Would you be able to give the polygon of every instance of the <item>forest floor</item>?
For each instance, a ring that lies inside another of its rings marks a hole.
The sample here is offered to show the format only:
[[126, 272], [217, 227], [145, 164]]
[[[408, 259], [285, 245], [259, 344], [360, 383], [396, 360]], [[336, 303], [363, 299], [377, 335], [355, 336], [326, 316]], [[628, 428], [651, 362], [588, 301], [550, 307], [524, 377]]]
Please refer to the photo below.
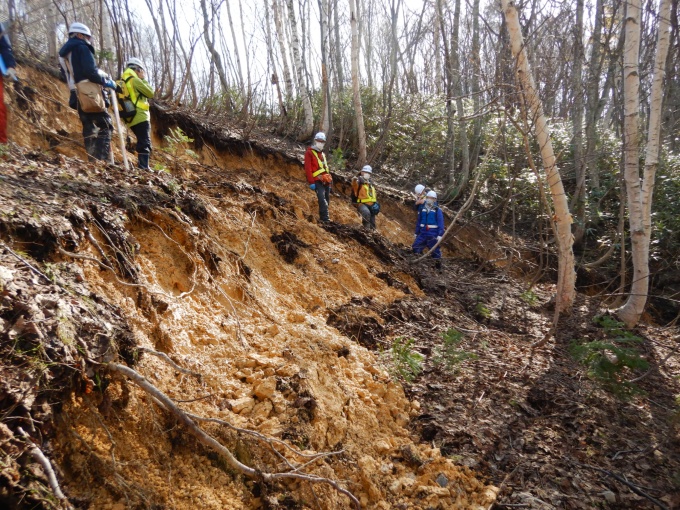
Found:
[[[127, 383], [83, 364], [83, 356], [102, 363], [123, 359], [193, 413], [216, 417], [287, 441], [304, 451], [343, 451], [313, 466], [313, 473], [344, 481], [368, 508], [674, 508], [680, 506], [680, 363], [676, 355], [679, 330], [646, 324], [635, 329], [650, 370], [623, 375], [636, 381], [642, 393], [623, 400], [591, 380], [569, 352], [571, 340], [607, 338], [607, 331], [592, 320], [608, 311], [597, 300], [580, 294], [572, 315], [560, 319], [556, 335], [551, 335], [553, 282], [543, 281], [528, 291], [522, 268], [536, 266], [522, 243], [476, 225], [463, 225], [445, 245], [443, 270], [437, 270], [429, 259], [416, 264], [408, 249], [413, 212], [397, 192], [385, 190], [378, 234], [365, 232], [344, 196], [347, 179], [338, 174], [330, 210], [334, 224], [320, 226], [294, 148], [267, 136], [246, 144], [183, 112], [156, 110], [155, 147], [175, 124], [196, 139], [197, 160], [180, 153], [153, 155], [166, 171], [146, 173], [86, 162], [78, 142], [78, 120], [65, 106], [65, 90], [37, 71], [26, 68], [32, 87], [9, 95], [14, 124], [11, 146], [0, 155], [0, 231], [1, 329], [0, 450], [5, 453], [0, 480], [0, 502], [26, 507], [52, 504], [41, 469], [25, 459], [26, 445], [16, 434], [20, 422], [53, 461], [69, 501], [80, 508], [348, 508], [348, 501], [331, 490], [297, 482], [269, 486], [244, 481]], [[423, 372], [412, 380], [395, 382], [386, 356], [397, 338], [410, 339], [424, 358]], [[280, 468], [280, 460], [256, 441], [205, 426], [257, 469]], [[139, 346], [162, 351], [204, 376], [197, 381], [138, 351]], [[453, 328], [459, 333], [450, 366], [440, 363], [444, 334]]]

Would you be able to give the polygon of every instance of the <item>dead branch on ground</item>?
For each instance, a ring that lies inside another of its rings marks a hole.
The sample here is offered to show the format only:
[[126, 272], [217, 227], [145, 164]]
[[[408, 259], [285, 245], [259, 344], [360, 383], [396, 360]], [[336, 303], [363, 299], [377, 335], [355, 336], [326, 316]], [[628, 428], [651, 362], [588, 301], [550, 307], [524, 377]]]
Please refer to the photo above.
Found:
[[54, 470], [48, 458], [43, 453], [39, 447], [33, 442], [25, 431], [21, 427], [17, 427], [18, 431], [30, 448], [30, 454], [42, 467], [48, 479], [49, 484], [55, 496], [60, 500], [66, 503], [66, 508], [73, 508], [68, 502], [65, 496], [61, 490]]
[[176, 370], [184, 374], [191, 375], [199, 379], [202, 379], [202, 374], [184, 368], [179, 365], [175, 362], [165, 353], [161, 352], [148, 348], [139, 346], [141, 347], [137, 347], [138, 351], [144, 352], [157, 357], [161, 359], [170, 365]]
[[343, 488], [335, 481], [328, 478], [293, 471], [274, 473], [261, 472], [242, 463], [233, 455], [231, 451], [197, 425], [190, 415], [182, 410], [166, 395], [152, 384], [138, 372], [126, 366], [115, 363], [109, 363], [105, 365], [110, 371], [119, 373], [127, 377], [150, 395], [166, 410], [172, 414], [188, 428], [189, 432], [197, 438], [202, 444], [215, 451], [224, 457], [230, 466], [248, 477], [268, 482], [290, 478], [316, 483], [322, 483], [330, 485], [339, 493], [348, 497], [356, 509], [361, 508], [359, 501], [351, 492]]
[[663, 510], [668, 510], [668, 508], [665, 504], [646, 493], [638, 486], [627, 480], [622, 476], [608, 470], [591, 465], [574, 462], [576, 465], [594, 470], [603, 473], [628, 487], [636, 494], [647, 499], [655, 505]]

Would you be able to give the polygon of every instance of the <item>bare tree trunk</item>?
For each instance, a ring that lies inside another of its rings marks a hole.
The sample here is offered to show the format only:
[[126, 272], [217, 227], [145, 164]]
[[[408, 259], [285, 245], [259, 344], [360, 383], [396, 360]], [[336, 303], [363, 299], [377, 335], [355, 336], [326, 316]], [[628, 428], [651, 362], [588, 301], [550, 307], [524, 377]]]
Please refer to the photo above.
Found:
[[596, 113], [599, 101], [599, 83], [602, 66], [601, 57], [602, 19], [604, 15], [603, 4], [603, 0], [596, 0], [595, 17], [592, 38], [592, 44], [588, 76], [586, 112], [586, 162], [587, 172], [590, 176], [591, 187], [594, 189], [599, 189], [599, 173], [596, 159], [596, 148], [598, 139], [597, 124], [599, 117]]
[[390, 54], [390, 77], [386, 92], [386, 99], [384, 102], [387, 106], [387, 111], [380, 136], [374, 145], [367, 162], [371, 164], [382, 149], [390, 129], [393, 118], [393, 91], [397, 73], [397, 56], [399, 52], [399, 44], [397, 34], [398, 15], [401, 4], [401, 0], [391, 0], [390, 5], [390, 12], [391, 22], [390, 31], [391, 35]]
[[572, 77], [572, 90], [574, 97], [572, 112], [574, 147], [574, 164], [576, 180], [576, 185], [572, 202], [572, 208], [576, 219], [574, 233], [574, 244], [581, 244], [585, 233], [585, 220], [586, 168], [583, 151], [583, 126], [584, 104], [582, 80], [583, 70], [583, 26], [584, 0], [576, 0], [576, 18], [574, 28], [574, 65]]
[[266, 28], [265, 32], [266, 36], [267, 52], [269, 61], [270, 61], [272, 73], [271, 78], [271, 82], [276, 88], [280, 112], [283, 117], [287, 117], [287, 111], [285, 103], [283, 99], [279, 80], [277, 72], [276, 62], [274, 57], [273, 42], [271, 31], [271, 25], [269, 13], [269, 3], [265, 1], [265, 20]]
[[344, 86], [344, 76], [342, 64], [342, 47], [340, 38], [339, 15], [339, 9], [338, 0], [333, 0], [334, 5], [333, 9], [334, 21], [335, 47], [335, 62], [337, 78], [337, 84], [340, 95], [342, 94]]
[[307, 62], [307, 58], [309, 49], [310, 38], [307, 20], [307, 16], [303, 13], [309, 12], [308, 4], [308, 0], [299, 0], [300, 11], [301, 15], [300, 17], [301, 33], [301, 61], [305, 79], [305, 88], [307, 91], [314, 90], [315, 88], [314, 82], [310, 74]]
[[628, 0], [626, 15], [626, 36], [624, 58], [624, 92], [625, 96], [624, 143], [626, 189], [628, 196], [629, 218], [632, 245], [633, 275], [629, 297], [623, 307], [618, 310], [618, 315], [628, 327], [632, 327], [638, 323], [646, 305], [649, 287], [649, 255], [652, 225], [651, 218], [651, 207], [660, 147], [661, 113], [663, 98], [666, 58], [669, 46], [670, 10], [669, 0], [661, 0], [660, 4], [656, 54], [650, 102], [650, 113], [644, 172], [641, 186], [639, 171], [639, 158], [637, 136], [639, 109], [639, 79], [638, 68], [640, 33], [640, 0]]
[[[246, 38], [246, 31], [242, 29], [242, 35], [244, 48], [244, 52], [246, 64], [247, 81], [246, 98], [244, 104], [244, 113], [247, 115], [250, 110], [252, 101], [252, 92], [251, 69], [250, 59], [249, 54], [250, 54]], [[245, 27], [245, 20], [243, 16], [242, 0], [239, 0], [239, 12], [242, 27]]]
[[308, 91], [305, 85], [304, 78], [304, 72], [300, 55], [300, 49], [299, 38], [295, 13], [294, 9], [293, 0], [287, 0], [289, 20], [292, 39], [292, 45], [295, 64], [298, 89], [302, 102], [304, 114], [304, 123], [301, 131], [299, 134], [299, 140], [307, 140], [313, 135], [313, 114], [311, 102]]
[[49, 59], [55, 59], [58, 57], [57, 50], [57, 32], [56, 34], [57, 24], [56, 9], [53, 3], [51, 1], [47, 7], [47, 30], [48, 52]]
[[[361, 167], [365, 165], [367, 158], [366, 138], [365, 134], [363, 114], [360, 92], [359, 69], [359, 46], [357, 20], [357, 10], [355, 6], [355, 0], [349, 0], [350, 6], [350, 15], [352, 39], [351, 42], [351, 54], [353, 97], [357, 128], [357, 138], [359, 154], [358, 162], [358, 166]], [[356, 2], [358, 6], [358, 0]]]
[[158, 13], [154, 12], [153, 5], [151, 0], [145, 0], [156, 33], [158, 45], [160, 50], [161, 68], [160, 76], [156, 76], [156, 83], [162, 92], [165, 90], [165, 85], [166, 81], [169, 77], [169, 60], [170, 56], [166, 50], [166, 31], [162, 29], [158, 22], [159, 17], [164, 23], [165, 17], [163, 13], [163, 3], [159, 1], [158, 9], [159, 9]]
[[286, 95], [286, 101], [288, 101], [293, 95], [292, 79], [287, 56], [287, 48], [285, 40], [285, 33], [283, 28], [282, 17], [280, 11], [279, 0], [272, 0], [272, 4], [275, 24], [282, 62], [284, 78], [284, 84]]
[[447, 122], [446, 152], [445, 157], [446, 165], [445, 167], [447, 183], [451, 185], [455, 184], [455, 172], [456, 168], [455, 159], [455, 114], [456, 110], [453, 103], [454, 90], [453, 85], [453, 67], [452, 60], [446, 35], [446, 26], [444, 22], [443, 4], [445, 0], [436, 0], [436, 5], [437, 15], [440, 19], [441, 27], [442, 44], [444, 51], [444, 65], [446, 81], [446, 100]]
[[461, 0], [455, 0], [451, 49], [452, 64], [455, 74], [453, 91], [456, 97], [456, 106], [458, 113], [459, 134], [461, 147], [461, 171], [457, 186], [456, 194], [460, 194], [468, 184], [470, 172], [470, 164], [469, 149], [467, 133], [467, 124], [465, 120], [465, 115], [462, 98], [463, 93], [459, 49], [460, 21], [460, 14]]
[[[442, 71], [441, 49], [440, 44], [441, 20], [438, 8], [435, 6], [433, 36], [435, 59], [435, 90], [437, 95], [441, 94], [442, 90], [441, 84], [443, 83]], [[474, 49], [473, 51], [473, 59], [474, 57]]]
[[230, 104], [229, 97], [229, 85], [222, 62], [221, 56], [214, 46], [214, 42], [210, 36], [210, 28], [211, 22], [209, 18], [206, 4], [206, 0], [200, 0], [204, 23], [203, 34], [205, 41], [211, 56], [212, 62], [216, 69], [222, 86], [222, 90], [227, 98], [227, 107], [228, 109]]
[[366, 0], [367, 6], [364, 7], [364, 12], [366, 15], [365, 19], [367, 28], [367, 32], [364, 38], [365, 48], [365, 60], [367, 72], [367, 82], [369, 90], [374, 90], [373, 71], [372, 73], [373, 65], [373, 43], [372, 38], [373, 32], [374, 10], [374, 0]]
[[320, 14], [320, 18], [322, 66], [322, 99], [321, 128], [326, 134], [329, 140], [331, 136], [331, 100], [328, 73], [328, 22], [328, 0], [318, 0]]
[[233, 24], [232, 16], [230, 6], [230, 1], [225, 1], [230, 31], [232, 36], [232, 42], [233, 46], [232, 50], [235, 57], [236, 65], [236, 73], [239, 85], [239, 87], [244, 98], [246, 97], [246, 93], [245, 84], [242, 71], [240, 57], [236, 35]]
[[[471, 50], [472, 66], [471, 92], [473, 96], [473, 104], [474, 114], [477, 115], [479, 111], [481, 102], [480, 86], [481, 72], [481, 62], [480, 39], [479, 21], [480, 15], [479, 9], [480, 5], [480, 0], [473, 0], [472, 21], [472, 46]], [[478, 115], [473, 121], [473, 137], [472, 144], [473, 148], [470, 166], [472, 171], [476, 167], [482, 144], [482, 118]]]
[[535, 127], [536, 135], [547, 180], [549, 184], [555, 210], [556, 235], [558, 250], [558, 278], [556, 298], [556, 313], [571, 311], [575, 297], [575, 282], [576, 276], [574, 268], [573, 239], [571, 228], [572, 221], [566, 196], [550, 138], [550, 132], [526, 54], [517, 10], [512, 0], [502, 0], [502, 6], [507, 24], [512, 53], [517, 65], [516, 72], [518, 81], [527, 106], [528, 113]]

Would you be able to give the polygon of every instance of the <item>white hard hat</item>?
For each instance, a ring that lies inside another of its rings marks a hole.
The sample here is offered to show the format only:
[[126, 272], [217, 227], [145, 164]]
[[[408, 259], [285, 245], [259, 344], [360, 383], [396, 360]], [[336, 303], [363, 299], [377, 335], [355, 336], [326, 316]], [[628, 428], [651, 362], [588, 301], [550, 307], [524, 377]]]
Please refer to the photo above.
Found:
[[364, 172], [372, 174], [372, 167], [369, 165], [365, 165], [361, 170], [361, 172]]
[[415, 190], [414, 189], [416, 195], [419, 195], [424, 191], [425, 187], [425, 186], [421, 184], [417, 184], [419, 185], [416, 185]]
[[434, 191], [430, 190], [429, 192], [428, 190], [426, 197], [428, 198], [432, 198], [436, 199], [437, 197], [437, 193]]
[[315, 136], [315, 140], [324, 141], [324, 142], [326, 141], [326, 137], [325, 133], [321, 132], [318, 132]]
[[145, 66], [141, 60], [135, 57], [132, 57], [128, 59], [126, 63], [126, 67], [134, 66], [138, 67], [143, 70], [145, 70]]
[[69, 35], [74, 33], [78, 33], [91, 37], [92, 35], [90, 30], [85, 24], [77, 22], [73, 22], [70, 26], [68, 31]]

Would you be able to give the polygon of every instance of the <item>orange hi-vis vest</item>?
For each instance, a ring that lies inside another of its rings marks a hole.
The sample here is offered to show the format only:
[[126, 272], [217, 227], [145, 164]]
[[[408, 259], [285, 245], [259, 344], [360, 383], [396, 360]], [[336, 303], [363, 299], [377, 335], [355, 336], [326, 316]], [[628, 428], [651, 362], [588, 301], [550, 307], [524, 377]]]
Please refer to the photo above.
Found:
[[319, 169], [312, 173], [312, 177], [316, 177], [326, 172], [330, 173], [328, 169], [328, 166], [325, 155], [322, 151], [321, 154], [321, 159], [318, 152], [312, 148], [312, 151], [316, 158], [318, 163]]

